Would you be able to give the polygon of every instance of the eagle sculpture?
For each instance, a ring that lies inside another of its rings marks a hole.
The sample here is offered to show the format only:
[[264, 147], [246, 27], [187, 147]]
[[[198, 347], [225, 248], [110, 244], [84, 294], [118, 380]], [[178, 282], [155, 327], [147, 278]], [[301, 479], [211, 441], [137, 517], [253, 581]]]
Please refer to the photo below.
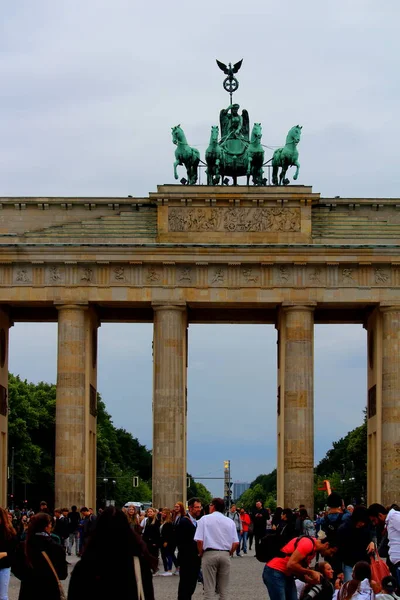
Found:
[[238, 72], [241, 67], [243, 60], [242, 58], [239, 62], [235, 63], [232, 68], [232, 66], [230, 62], [228, 66], [221, 62], [217, 60], [216, 59], [217, 64], [222, 71], [231, 78]]

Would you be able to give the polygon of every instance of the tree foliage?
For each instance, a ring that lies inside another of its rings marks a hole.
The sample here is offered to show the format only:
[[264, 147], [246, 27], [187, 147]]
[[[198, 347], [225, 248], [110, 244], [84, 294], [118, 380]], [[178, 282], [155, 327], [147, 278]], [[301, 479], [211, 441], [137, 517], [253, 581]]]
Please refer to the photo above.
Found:
[[[28, 505], [36, 507], [42, 498], [51, 503], [54, 497], [55, 418], [56, 385], [41, 382], [35, 385], [11, 374], [9, 374], [9, 465], [12, 457], [12, 448], [14, 448], [14, 466], [15, 500], [17, 504], [22, 504], [24, 500], [28, 500]], [[128, 432], [124, 429], [115, 427], [102, 399], [98, 394], [97, 445], [97, 500], [99, 505], [104, 503], [105, 498], [114, 500], [119, 506], [127, 501], [151, 501], [151, 473], [152, 457], [150, 451]], [[134, 475], [139, 476], [140, 486], [134, 489], [132, 484]]]
[[[365, 502], [366, 486], [367, 424], [367, 415], [364, 411], [364, 421], [362, 425], [352, 430], [345, 436], [337, 441], [333, 442], [332, 447], [318, 464], [315, 470], [315, 505], [317, 509], [323, 508], [325, 504], [327, 495], [325, 491], [319, 490], [323, 485], [323, 480], [329, 480], [332, 488], [340, 493], [346, 502]], [[251, 484], [249, 489], [244, 492], [237, 502], [238, 506], [244, 506], [248, 511], [253, 508], [256, 500], [260, 499], [264, 502], [264, 506], [272, 510], [276, 509], [277, 473], [275, 468], [270, 474], [260, 474]]]

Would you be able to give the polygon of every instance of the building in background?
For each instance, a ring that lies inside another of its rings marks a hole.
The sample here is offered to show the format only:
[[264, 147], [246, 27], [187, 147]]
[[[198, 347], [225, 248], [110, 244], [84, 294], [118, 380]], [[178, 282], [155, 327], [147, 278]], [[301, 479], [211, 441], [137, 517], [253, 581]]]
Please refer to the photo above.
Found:
[[233, 485], [233, 499], [236, 500], [250, 487], [250, 483], [244, 482], [235, 482]]

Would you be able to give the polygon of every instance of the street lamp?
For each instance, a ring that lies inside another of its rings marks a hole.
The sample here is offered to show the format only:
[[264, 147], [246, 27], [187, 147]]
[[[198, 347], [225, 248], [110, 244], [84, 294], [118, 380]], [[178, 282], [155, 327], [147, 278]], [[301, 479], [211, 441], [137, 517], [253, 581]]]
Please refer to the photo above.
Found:
[[104, 485], [104, 498], [105, 508], [107, 505], [107, 487], [108, 479], [106, 478], [103, 479]]

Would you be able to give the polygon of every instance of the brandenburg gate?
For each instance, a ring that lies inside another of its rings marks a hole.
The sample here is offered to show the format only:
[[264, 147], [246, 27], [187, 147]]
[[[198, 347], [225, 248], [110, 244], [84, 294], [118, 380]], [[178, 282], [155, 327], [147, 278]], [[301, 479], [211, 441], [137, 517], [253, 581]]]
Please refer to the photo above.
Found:
[[322, 198], [308, 186], [268, 186], [162, 185], [147, 198], [0, 198], [0, 418], [1, 452], [0, 505], [7, 505], [7, 444], [9, 328], [16, 322], [58, 321], [55, 483], [56, 505], [95, 505], [96, 461], [97, 331], [102, 322], [154, 322], [153, 432], [153, 501], [156, 506], [170, 506], [186, 497], [187, 331], [190, 323], [273, 323], [277, 330], [278, 376], [277, 403], [278, 505], [313, 507], [313, 476], [314, 454], [313, 332], [315, 323], [358, 323], [368, 330], [368, 502], [391, 503], [400, 491], [400, 199]]

